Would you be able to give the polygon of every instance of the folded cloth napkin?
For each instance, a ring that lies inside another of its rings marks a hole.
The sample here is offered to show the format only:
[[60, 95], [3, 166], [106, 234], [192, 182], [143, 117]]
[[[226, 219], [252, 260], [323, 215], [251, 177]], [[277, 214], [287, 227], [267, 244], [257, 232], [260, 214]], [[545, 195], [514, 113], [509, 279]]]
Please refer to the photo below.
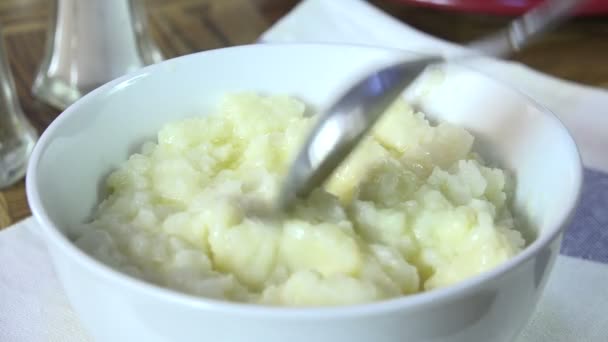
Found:
[[[521, 335], [519, 342], [606, 341], [608, 334], [608, 266], [608, 210], [608, 155], [602, 153], [602, 148], [608, 149], [608, 113], [599, 112], [608, 106], [608, 93], [602, 90], [585, 87], [557, 80], [517, 64], [483, 59], [475, 67], [521, 89], [552, 110], [564, 121], [575, 137], [581, 149], [587, 170], [581, 205], [573, 226], [566, 234], [561, 255], [558, 259], [534, 318]], [[55, 276], [44, 244], [34, 231], [38, 228], [34, 220], [30, 218], [0, 232], [0, 342], [91, 341], [70, 307], [61, 286]], [[448, 56], [461, 52], [463, 48], [434, 38], [410, 28], [361, 0], [303, 0], [299, 6], [262, 36], [261, 41], [268, 43], [295, 42], [340, 42], [403, 48], [419, 52], [438, 53]]]
[[39, 228], [34, 218], [30, 217], [0, 232], [0, 342], [81, 342], [92, 341], [81, 326], [76, 316], [70, 307], [61, 285], [56, 277], [44, 242], [36, 231]]

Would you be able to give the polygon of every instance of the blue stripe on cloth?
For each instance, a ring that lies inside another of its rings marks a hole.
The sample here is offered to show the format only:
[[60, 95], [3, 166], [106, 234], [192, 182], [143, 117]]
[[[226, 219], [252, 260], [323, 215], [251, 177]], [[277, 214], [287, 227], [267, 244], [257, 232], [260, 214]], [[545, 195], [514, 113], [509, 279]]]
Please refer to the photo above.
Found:
[[604, 263], [608, 263], [608, 173], [604, 173], [597, 171], [586, 169], [584, 176], [585, 177], [582, 192], [581, 200], [571, 226], [566, 230], [562, 244], [561, 253], [570, 256], [597, 261]]

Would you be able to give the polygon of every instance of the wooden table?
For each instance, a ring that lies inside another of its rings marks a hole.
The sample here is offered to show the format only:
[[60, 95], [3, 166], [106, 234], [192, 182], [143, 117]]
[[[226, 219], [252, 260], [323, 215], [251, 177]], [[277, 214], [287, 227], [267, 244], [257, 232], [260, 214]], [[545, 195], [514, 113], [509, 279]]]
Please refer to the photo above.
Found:
[[[146, 0], [152, 34], [166, 56], [172, 57], [197, 51], [254, 42], [258, 36], [296, 4], [298, 0]], [[516, 60], [552, 75], [589, 85], [608, 87], [608, 17], [575, 19], [551, 34], [518, 56]], [[30, 92], [33, 77], [42, 56], [49, 11], [48, 0], [0, 0], [0, 20], [8, 56], [23, 109], [40, 132], [55, 118], [58, 112], [33, 98]], [[373, 0], [372, 2], [384, 10], [415, 27], [429, 33], [454, 42], [464, 42], [505, 25], [509, 18], [450, 13], [410, 7], [387, 0]], [[24, 183], [20, 182], [11, 188], [0, 191], [0, 229], [30, 214], [24, 190]]]

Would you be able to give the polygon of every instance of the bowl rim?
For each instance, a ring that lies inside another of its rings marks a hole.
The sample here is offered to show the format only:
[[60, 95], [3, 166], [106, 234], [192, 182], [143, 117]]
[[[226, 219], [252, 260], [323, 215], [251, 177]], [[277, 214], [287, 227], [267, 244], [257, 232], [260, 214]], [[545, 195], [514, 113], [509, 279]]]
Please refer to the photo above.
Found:
[[488, 283], [505, 275], [533, 258], [560, 235], [571, 220], [580, 201], [583, 176], [583, 168], [579, 150], [571, 134], [558, 117], [547, 108], [517, 89], [470, 66], [459, 64], [458, 66], [469, 70], [515, 93], [545, 116], [556, 122], [558, 128], [566, 137], [570, 146], [577, 157], [574, 172], [576, 194], [571, 200], [567, 211], [561, 213], [553, 226], [547, 228], [548, 233], [535, 239], [514, 257], [489, 270], [444, 288], [372, 302], [339, 306], [295, 307], [269, 306], [260, 304], [236, 302], [193, 295], [149, 283], [116, 270], [98, 260], [81, 250], [67, 237], [61, 232], [50, 218], [39, 196], [38, 177], [39, 162], [49, 142], [54, 139], [54, 133], [63, 123], [79, 113], [79, 108], [88, 101], [111, 91], [120, 85], [182, 60], [195, 59], [211, 54], [245, 51], [253, 49], [283, 49], [296, 47], [306, 49], [353, 49], [361, 51], [389, 54], [404, 53], [421, 56], [426, 54], [409, 50], [377, 47], [355, 44], [313, 43], [282, 43], [280, 44], [250, 44], [198, 52], [170, 59], [143, 68], [113, 80], [91, 91], [66, 109], [48, 126], [39, 139], [32, 153], [26, 176], [26, 194], [33, 215], [42, 229], [46, 245], [51, 244], [88, 271], [123, 290], [138, 291], [143, 295], [174, 304], [198, 310], [210, 310], [226, 314], [232, 314], [248, 317], [259, 315], [287, 320], [298, 319], [332, 319], [383, 314], [389, 312], [405, 310], [427, 305], [438, 305], [457, 298], [461, 298], [483, 287]]

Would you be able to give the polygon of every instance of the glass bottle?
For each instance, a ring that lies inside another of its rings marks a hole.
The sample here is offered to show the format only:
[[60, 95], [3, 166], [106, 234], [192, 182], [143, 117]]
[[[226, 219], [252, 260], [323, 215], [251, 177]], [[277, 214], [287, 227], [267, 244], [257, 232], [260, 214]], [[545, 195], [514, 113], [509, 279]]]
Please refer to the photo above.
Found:
[[61, 110], [65, 108], [90, 91], [111, 80], [142, 67], [163, 60], [160, 51], [148, 34], [146, 16], [142, 0], [57, 0], [51, 2], [53, 6], [50, 13], [50, 23], [45, 54], [32, 88], [35, 97]]
[[37, 132], [33, 127], [25, 116], [17, 98], [14, 82], [7, 60], [3, 41], [0, 38], [0, 189], [7, 187], [15, 183], [24, 176], [27, 166], [27, 162], [37, 139]]

